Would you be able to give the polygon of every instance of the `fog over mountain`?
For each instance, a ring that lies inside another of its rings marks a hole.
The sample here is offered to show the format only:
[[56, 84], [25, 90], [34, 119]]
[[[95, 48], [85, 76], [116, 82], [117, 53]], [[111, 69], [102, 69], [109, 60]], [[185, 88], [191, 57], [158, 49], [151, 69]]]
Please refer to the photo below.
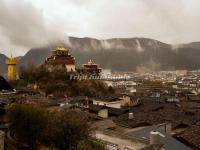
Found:
[[[195, 41], [199, 41], [200, 37], [200, 30], [198, 30], [200, 23], [200, 8], [199, 10], [200, 0], [175, 0], [171, 1], [151, 0], [103, 0], [99, 1], [89, 0], [58, 0], [54, 1], [44, 0], [0, 0], [0, 48], [0, 52], [10, 56], [11, 52], [15, 56], [20, 56], [25, 54], [31, 47], [41, 47], [52, 42], [65, 40], [65, 36], [86, 37], [93, 37], [99, 39], [107, 39], [115, 37], [121, 38], [140, 37], [144, 37], [161, 40], [166, 43], [176, 44], [179, 43], [185, 43]], [[105, 43], [108, 41], [101, 41], [103, 49], [104, 48], [111, 45]], [[120, 48], [120, 42], [117, 43], [117, 48]]]
[[[76, 62], [77, 66], [88, 61], [90, 58], [95, 60], [95, 62], [100, 64], [102, 68], [105, 68], [120, 71], [139, 71], [137, 72], [146, 71], [163, 70], [186, 69], [191, 70], [195, 69], [199, 69], [200, 64], [200, 60], [199, 58], [200, 54], [200, 50], [197, 42], [195, 44], [191, 43], [187, 44], [182, 44], [178, 46], [169, 45], [156, 40], [144, 38], [116, 38], [104, 40], [100, 40], [92, 38], [82, 38], [70, 37], [66, 39], [65, 45], [70, 49], [70, 53], [76, 58]], [[38, 65], [42, 64], [47, 56], [51, 55], [51, 51], [55, 46], [57, 44], [52, 44], [42, 48], [33, 48], [28, 51], [20, 60], [18, 66], [22, 66], [32, 64]], [[0, 58], [1, 63], [5, 57], [5, 56]], [[5, 68], [5, 65], [2, 66]]]
[[[177, 45], [176, 43], [182, 43], [200, 40], [200, 30], [198, 30], [200, 22], [199, 15], [199, 0], [175, 0], [171, 1], [151, 0], [126, 0], [126, 2], [119, 0], [108, 1], [106, 0], [97, 1], [87, 0], [83, 1], [79, 0], [59, 0], [55, 1], [43, 0], [22, 0], [18, 1], [14, 0], [0, 0], [0, 53], [7, 55], [13, 54], [15, 56], [25, 55], [20, 59], [18, 67], [32, 63], [38, 65], [43, 63], [45, 58], [50, 55], [53, 48], [58, 41], [64, 42], [70, 49], [70, 53], [76, 57], [77, 66], [88, 61], [91, 57], [104, 68], [108, 68], [120, 71], [148, 71], [152, 70], [193, 69], [198, 69], [200, 62], [199, 58], [200, 54], [200, 46], [199, 42]], [[0, 55], [1, 66], [1, 73], [5, 74], [5, 55]], [[149, 37], [152, 39], [144, 38], [129, 38], [127, 37]], [[94, 38], [76, 38], [78, 37], [96, 37]], [[76, 37], [68, 37], [72, 35]], [[112, 37], [120, 37], [118, 38], [110, 38]]]

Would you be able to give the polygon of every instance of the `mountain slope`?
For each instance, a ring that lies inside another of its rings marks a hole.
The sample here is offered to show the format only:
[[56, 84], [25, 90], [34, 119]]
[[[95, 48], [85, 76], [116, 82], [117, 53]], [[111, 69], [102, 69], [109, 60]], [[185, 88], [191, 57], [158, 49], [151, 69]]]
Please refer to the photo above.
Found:
[[[152, 57], [158, 52], [163, 49], [170, 49], [170, 45], [152, 39], [140, 38], [119, 38], [104, 40], [100, 40], [89, 38], [80, 38], [70, 37], [68, 41], [68, 45], [67, 46], [71, 49], [70, 53], [75, 56], [77, 65], [84, 63], [89, 60], [88, 59], [92, 58], [104, 68], [111, 68], [115, 70], [127, 71], [128, 70], [135, 70], [137, 65], [143, 63], [143, 60], [153, 60]], [[36, 64], [41, 64], [44, 60], [50, 53], [50, 49], [54, 46], [51, 46], [51, 48], [39, 49], [31, 49], [22, 59], [20, 64], [27, 64], [30, 62]]]
[[69, 37], [69, 42], [72, 48], [74, 49], [88, 51], [89, 51], [108, 50], [113, 49], [134, 50], [140, 52], [145, 50], [146, 49], [150, 48], [153, 49], [157, 49], [170, 47], [170, 45], [160, 42], [156, 40], [144, 38], [116, 38], [104, 40], [101, 40], [89, 38], [81, 38]]
[[[200, 65], [200, 58], [199, 60], [200, 53], [200, 49], [191, 46], [186, 44], [184, 46], [180, 46], [174, 49], [172, 45], [166, 44], [156, 40], [144, 38], [117, 38], [104, 40], [100, 40], [91, 38], [82, 38], [70, 37], [66, 42], [66, 46], [70, 48], [70, 53], [75, 56], [77, 65], [79, 66], [83, 63], [87, 62], [91, 58], [101, 65], [102, 68], [109, 68], [113, 70], [124, 71], [130, 71], [161, 70], [186, 69], [191, 70], [198, 69]], [[33, 48], [27, 52], [27, 54], [21, 58], [18, 66], [27, 65], [31, 63], [38, 65], [43, 63], [46, 57], [50, 55], [52, 50], [55, 45], [53, 45], [43, 48]]]
[[0, 55], [0, 75], [6, 76], [5, 75], [6, 71], [6, 67], [7, 68], [5, 63], [6, 57], [5, 55], [1, 54]]
[[189, 43], [181, 45], [183, 47], [190, 47], [196, 49], [200, 49], [200, 42], [193, 42]]
[[[104, 40], [100, 40], [91, 38], [81, 38], [69, 37], [67, 46], [71, 49], [70, 53], [75, 56], [77, 65], [84, 63], [91, 58], [101, 65], [102, 68], [110, 68], [114, 70], [123, 71], [131, 71], [135, 70], [139, 71], [148, 70], [160, 70], [183, 69], [189, 69], [187, 70], [197, 69], [200, 64], [200, 60], [199, 60], [198, 56], [200, 56], [200, 51], [191, 47], [184, 46], [173, 50], [171, 45], [163, 43], [159, 41], [151, 39], [143, 38], [117, 38]], [[28, 64], [30, 61], [35, 64], [41, 64], [48, 55], [50, 55], [50, 51], [53, 46], [47, 48], [41, 49], [31, 49], [23, 58], [20, 64]]]
[[34, 49], [30, 49], [23, 57], [22, 56], [19, 62], [19, 66], [27, 65], [32, 64], [38, 65], [42, 64], [47, 56], [50, 55], [51, 51], [51, 48], [32, 48]]

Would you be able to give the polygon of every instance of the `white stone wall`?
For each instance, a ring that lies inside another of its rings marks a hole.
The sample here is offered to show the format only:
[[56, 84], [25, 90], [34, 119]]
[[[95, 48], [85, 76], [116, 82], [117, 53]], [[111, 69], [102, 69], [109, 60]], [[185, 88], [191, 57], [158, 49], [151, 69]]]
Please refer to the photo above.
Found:
[[98, 116], [104, 118], [108, 118], [108, 109], [102, 109], [98, 112]]
[[71, 72], [71, 71], [75, 72], [75, 65], [66, 65], [67, 72]]
[[93, 100], [93, 104], [96, 105], [100, 105], [114, 108], [121, 108], [121, 102], [120, 101], [108, 102], [99, 101]]
[[120, 96], [121, 102], [121, 106], [128, 106], [126, 105], [130, 106], [131, 105], [131, 101], [129, 96], [125, 96], [125, 95], [121, 97]]
[[105, 105], [108, 107], [117, 108], [121, 108], [121, 104], [120, 101], [116, 101], [114, 102], [110, 102]]

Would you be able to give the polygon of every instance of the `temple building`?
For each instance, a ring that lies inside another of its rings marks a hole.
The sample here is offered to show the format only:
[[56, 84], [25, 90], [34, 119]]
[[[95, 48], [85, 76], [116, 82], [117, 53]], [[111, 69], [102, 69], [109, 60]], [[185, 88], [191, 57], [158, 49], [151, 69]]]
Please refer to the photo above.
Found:
[[91, 74], [99, 74], [100, 73], [102, 69], [100, 68], [99, 64], [97, 64], [93, 61], [90, 59], [87, 63], [82, 65], [82, 68], [83, 72]]
[[45, 64], [48, 68], [49, 69], [51, 70], [55, 68], [63, 68], [67, 70], [67, 72], [74, 72], [75, 70], [75, 58], [70, 54], [68, 49], [65, 48], [63, 44], [58, 45], [53, 51], [52, 49], [52, 55], [50, 57], [46, 58], [45, 63]]
[[17, 78], [17, 71], [16, 67], [17, 63], [17, 60], [11, 56], [11, 57], [6, 59], [7, 69], [7, 79], [10, 80], [16, 80]]

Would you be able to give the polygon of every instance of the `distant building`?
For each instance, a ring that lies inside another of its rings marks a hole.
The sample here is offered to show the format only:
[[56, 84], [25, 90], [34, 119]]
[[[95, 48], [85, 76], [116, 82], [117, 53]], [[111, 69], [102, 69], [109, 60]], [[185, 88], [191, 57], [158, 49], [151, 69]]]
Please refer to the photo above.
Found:
[[149, 146], [143, 149], [146, 150], [156, 150], [154, 149], [161, 150], [191, 150], [191, 148], [182, 143], [171, 136], [171, 123], [165, 123], [161, 124], [152, 126], [148, 126], [141, 129], [136, 130], [128, 132], [127, 135], [131, 138], [137, 138], [150, 141], [149, 142]]
[[101, 74], [102, 77], [105, 78], [111, 77], [112, 74], [110, 69], [102, 69]]
[[121, 94], [119, 95], [107, 96], [97, 99], [93, 99], [93, 105], [97, 105], [110, 107], [113, 108], [120, 108], [126, 106], [135, 106], [139, 104], [139, 99], [136, 97], [130, 96], [132, 95], [125, 94]]
[[51, 70], [55, 68], [63, 68], [67, 70], [67, 72], [74, 72], [75, 70], [75, 58], [70, 54], [68, 49], [65, 48], [64, 45], [61, 44], [59, 45], [52, 51], [52, 55], [50, 57], [46, 58], [45, 63], [45, 65], [49, 68], [47, 69]]
[[16, 80], [17, 76], [17, 69], [16, 71], [17, 60], [11, 56], [11, 57], [6, 59], [7, 69], [7, 79], [10, 80]]
[[90, 59], [87, 63], [82, 65], [82, 69], [84, 73], [95, 74], [99, 74], [101, 71], [102, 70], [99, 66], [99, 64], [97, 64], [93, 61]]

